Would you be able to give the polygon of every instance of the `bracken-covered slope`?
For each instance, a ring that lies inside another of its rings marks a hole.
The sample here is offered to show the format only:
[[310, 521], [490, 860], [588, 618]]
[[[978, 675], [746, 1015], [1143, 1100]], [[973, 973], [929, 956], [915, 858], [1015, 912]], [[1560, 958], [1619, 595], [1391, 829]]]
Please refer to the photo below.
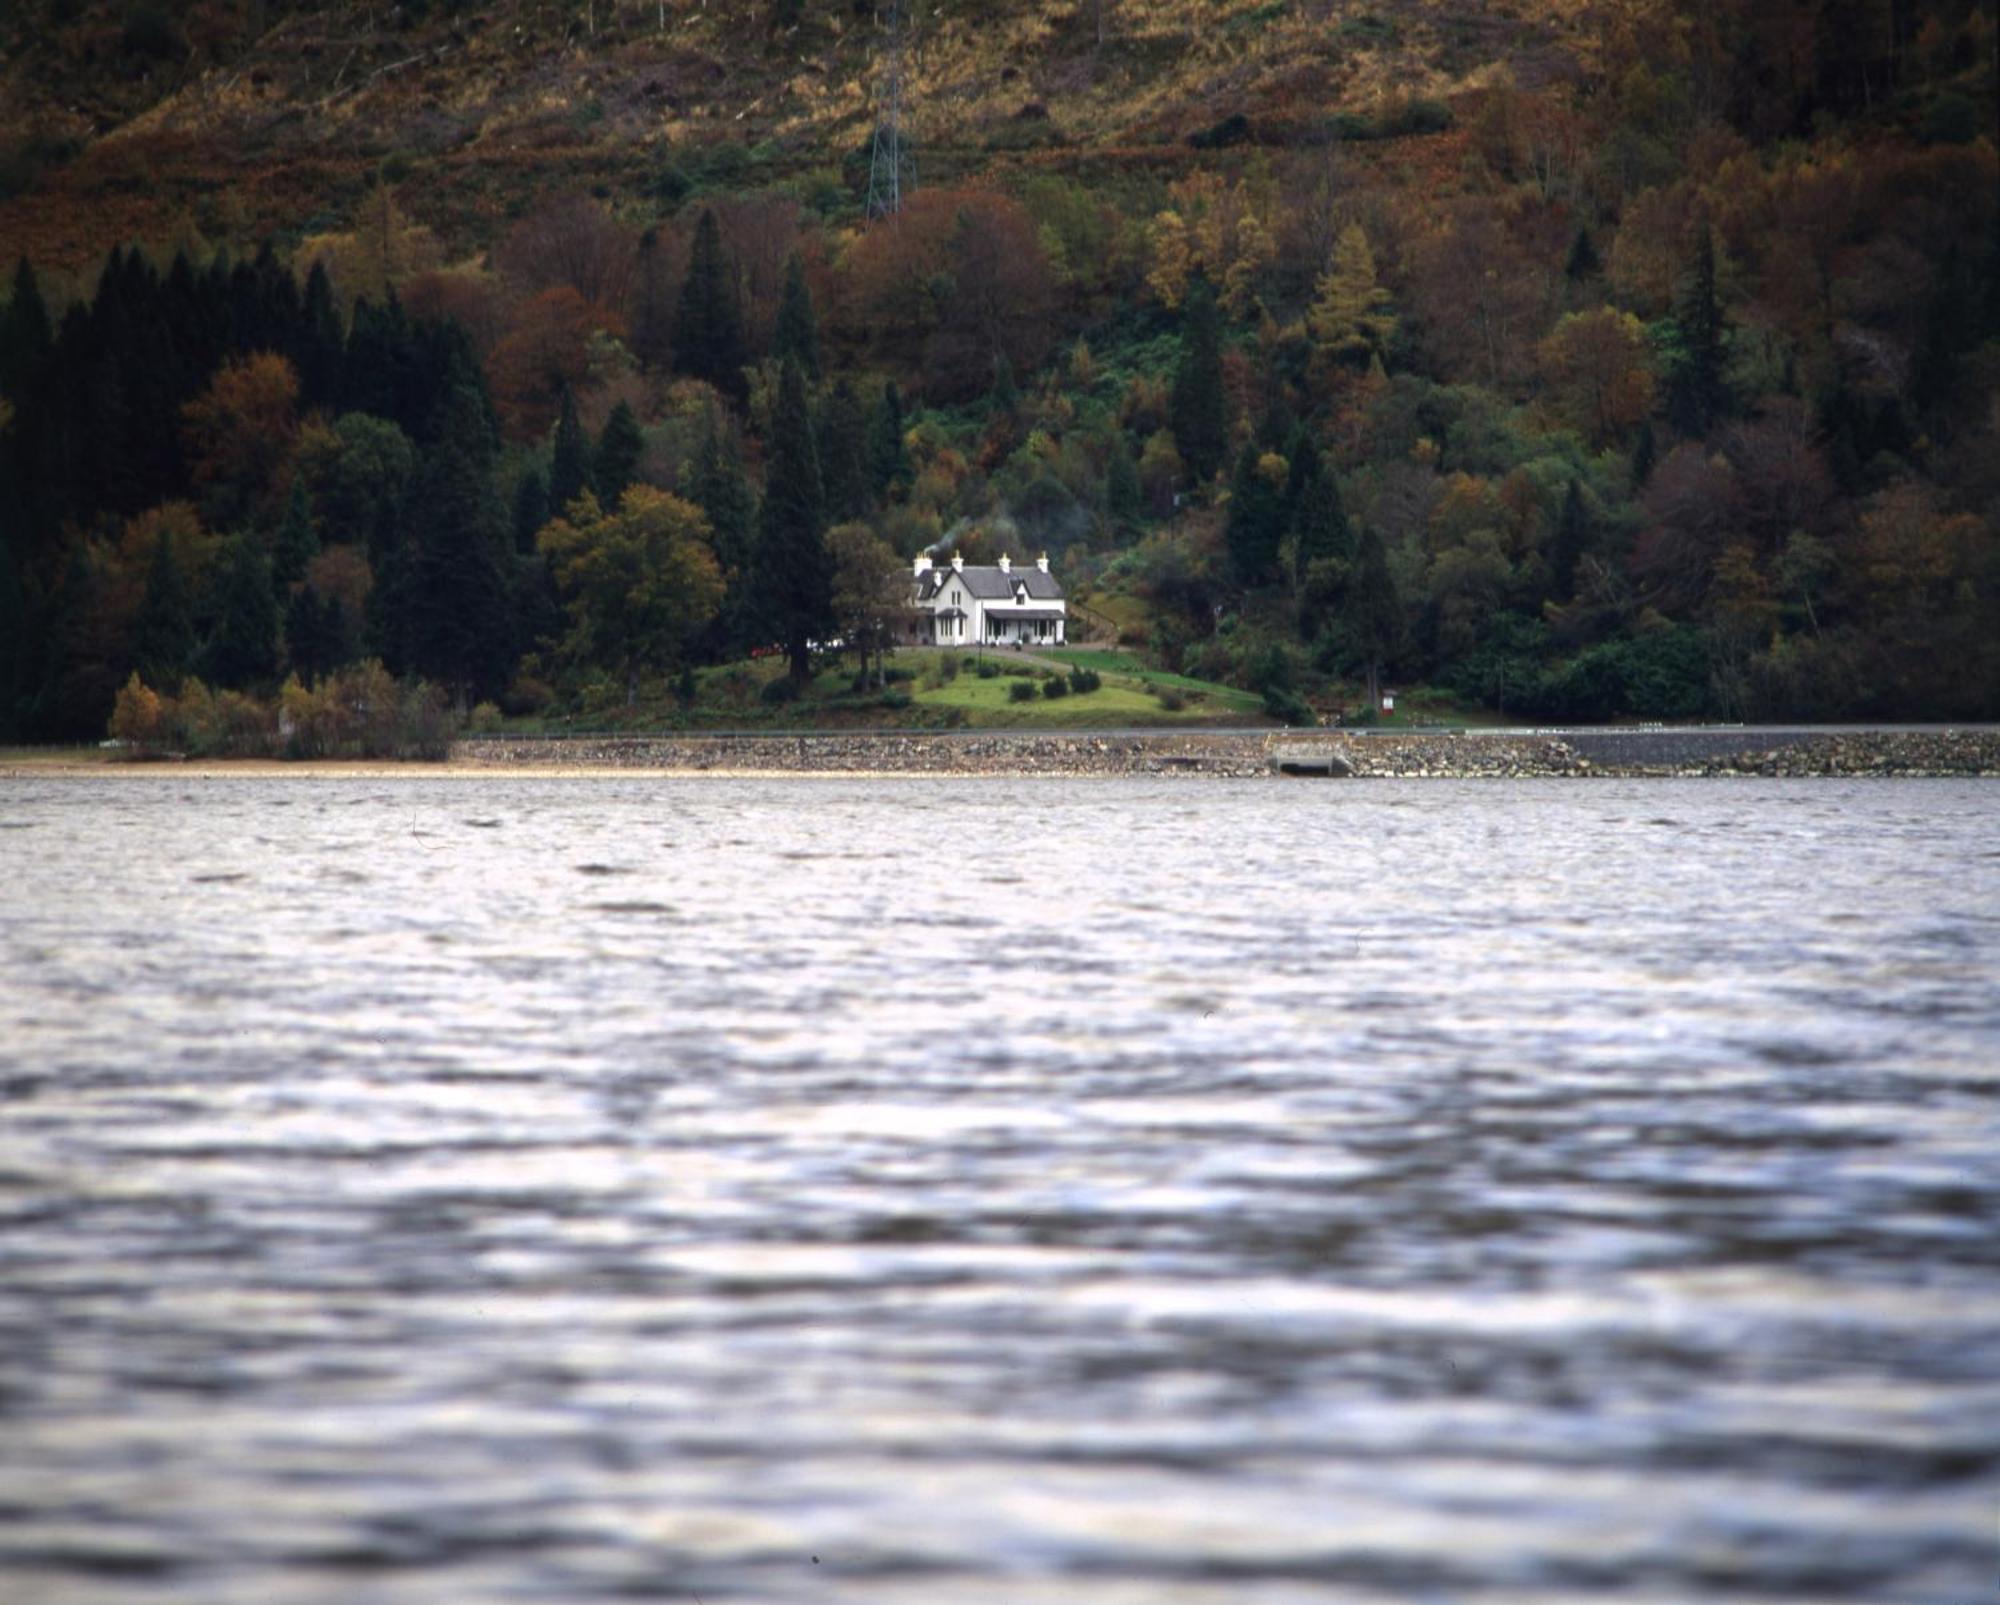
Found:
[[[345, 209], [385, 167], [405, 200], [461, 247], [475, 245], [532, 190], [567, 181], [628, 197], [713, 165], [740, 181], [807, 180], [852, 191], [872, 132], [881, 35], [875, 5], [747, 0], [517, 0], [481, 5], [205, 0], [191, 6], [28, 0], [0, 55], [0, 241], [49, 265], [87, 266], [120, 239], [168, 240], [177, 231], [292, 236]], [[1414, 98], [1472, 92], [1498, 75], [1528, 87], [1572, 72], [1589, 36], [1570, 0], [1494, 4], [1409, 0], [931, 0], [906, 23], [906, 122], [927, 180], [1023, 164], [1148, 171], [1183, 166], [1214, 144], [1310, 144], [1345, 117], [1350, 128], [1369, 128]]]

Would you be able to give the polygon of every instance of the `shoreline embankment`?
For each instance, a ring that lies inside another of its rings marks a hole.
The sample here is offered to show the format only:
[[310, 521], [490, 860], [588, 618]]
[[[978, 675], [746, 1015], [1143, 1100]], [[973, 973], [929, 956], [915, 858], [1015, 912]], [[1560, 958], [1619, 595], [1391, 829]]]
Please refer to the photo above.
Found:
[[2000, 730], [1775, 730], [1665, 729], [1408, 733], [1261, 731], [895, 733], [472, 740], [453, 747], [454, 768], [535, 771], [545, 768], [699, 774], [1184, 775], [1256, 778], [1309, 774], [1362, 778], [1531, 778], [1732, 776], [2000, 776]]
[[892, 732], [635, 736], [481, 737], [457, 741], [446, 761], [127, 758], [99, 751], [0, 757], [0, 779], [55, 776], [321, 776], [339, 778], [646, 776], [774, 777], [1185, 775], [1241, 779], [1316, 776], [1352, 778], [2000, 777], [2000, 727], [1831, 730], [1705, 727], [1426, 732], [1268, 730]]

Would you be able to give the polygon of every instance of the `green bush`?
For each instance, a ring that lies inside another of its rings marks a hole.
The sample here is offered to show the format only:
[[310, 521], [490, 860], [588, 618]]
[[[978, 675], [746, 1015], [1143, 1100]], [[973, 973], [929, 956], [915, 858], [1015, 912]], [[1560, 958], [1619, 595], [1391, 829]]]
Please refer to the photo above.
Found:
[[1036, 686], [1032, 680], [1016, 679], [1009, 687], [1009, 701], [1018, 703], [1033, 700], [1036, 695]]
[[996, 663], [982, 661], [978, 662], [976, 670], [977, 677], [981, 679], [990, 679], [997, 678], [1001, 672], [1000, 666]]
[[759, 700], [768, 705], [784, 704], [798, 701], [801, 695], [801, 685], [787, 674], [768, 682], [759, 693]]
[[1098, 690], [1101, 686], [1101, 677], [1096, 670], [1079, 666], [1071, 670], [1068, 676], [1069, 689], [1078, 694], [1087, 694]]
[[1057, 699], [1067, 695], [1070, 689], [1067, 679], [1061, 676], [1051, 676], [1041, 683], [1042, 695], [1049, 700]]
[[1158, 702], [1165, 711], [1176, 712], [1183, 710], [1187, 704], [1187, 699], [1181, 691], [1172, 687], [1159, 687], [1155, 693]]
[[1301, 727], [1317, 725], [1318, 719], [1311, 707], [1293, 690], [1272, 688], [1264, 693], [1263, 702], [1265, 712], [1288, 726]]

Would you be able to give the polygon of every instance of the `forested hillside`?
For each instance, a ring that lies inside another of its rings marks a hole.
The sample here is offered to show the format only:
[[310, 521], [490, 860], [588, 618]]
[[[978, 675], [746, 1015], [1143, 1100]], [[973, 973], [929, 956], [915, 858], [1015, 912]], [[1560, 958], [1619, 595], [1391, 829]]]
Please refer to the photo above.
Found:
[[817, 639], [879, 643], [910, 555], [942, 541], [974, 558], [1049, 552], [1085, 618], [1174, 670], [1251, 687], [1287, 719], [1363, 707], [1384, 678], [1538, 718], [2000, 718], [2000, 221], [1993, 15], [1973, 0], [1539, 0], [1363, 6], [1326, 0], [934, 0], [903, 26], [904, 197], [894, 216], [866, 214], [886, 40], [872, 5], [820, 0], [543, 0], [539, 3], [30, 0], [14, 9], [0, 75], [0, 739], [94, 739], [132, 679], [218, 716], [211, 692], [310, 694], [368, 659], [511, 714], [615, 710], [772, 647], [802, 682]]

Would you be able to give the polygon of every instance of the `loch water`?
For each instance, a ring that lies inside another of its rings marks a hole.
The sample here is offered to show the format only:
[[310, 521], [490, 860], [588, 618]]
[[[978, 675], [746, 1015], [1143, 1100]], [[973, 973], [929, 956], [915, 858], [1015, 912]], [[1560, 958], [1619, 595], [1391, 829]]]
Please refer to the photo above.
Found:
[[2000, 787], [1976, 781], [1225, 782], [1190, 779], [211, 778], [162, 769], [135, 776], [0, 780], [0, 1598], [11, 1604], [424, 1605], [622, 1600], [910, 1605], [1285, 1605], [1309, 1601], [1969, 1601], [1993, 1595], [2000, 1492]]

